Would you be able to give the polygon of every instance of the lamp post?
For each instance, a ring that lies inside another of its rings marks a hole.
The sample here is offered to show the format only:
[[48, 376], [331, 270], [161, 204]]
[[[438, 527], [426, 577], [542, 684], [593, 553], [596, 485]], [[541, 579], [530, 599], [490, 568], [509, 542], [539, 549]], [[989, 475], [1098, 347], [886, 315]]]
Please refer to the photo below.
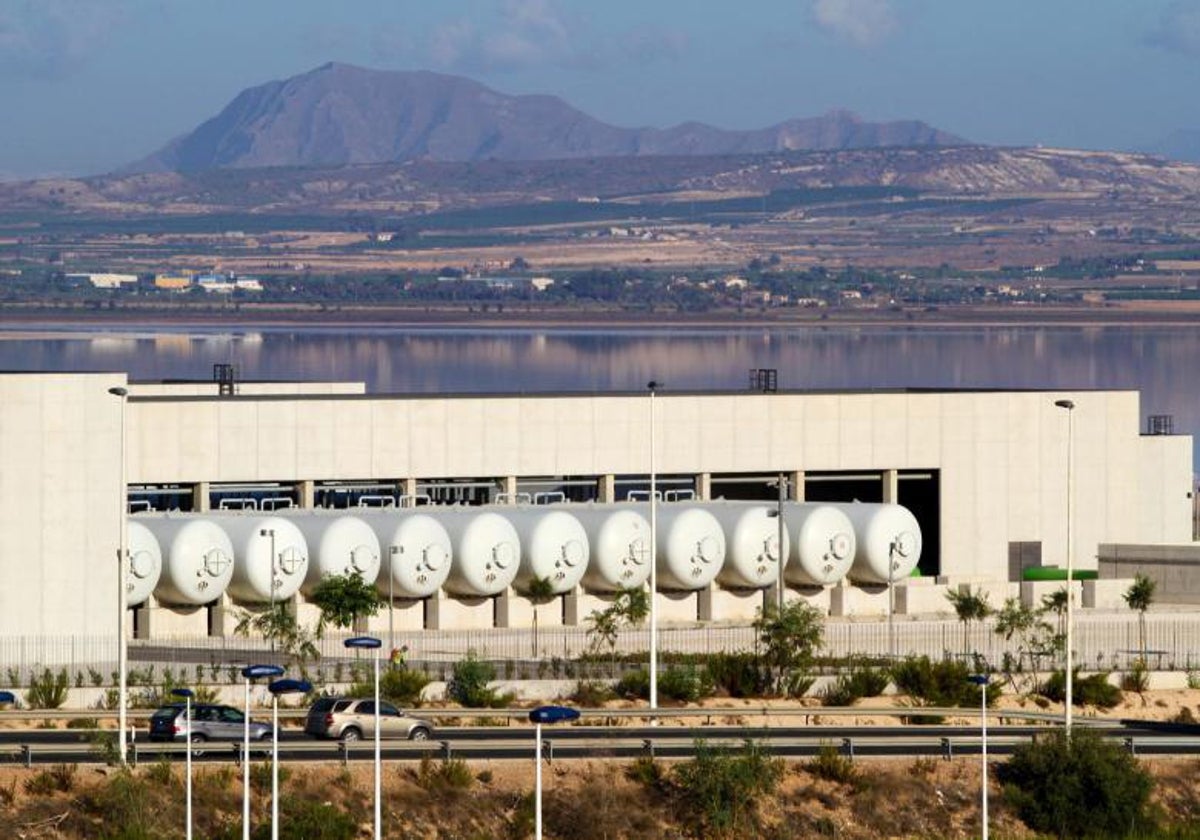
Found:
[[388, 619], [389, 653], [396, 651], [394, 629], [394, 570], [393, 565], [402, 550], [402, 546], [391, 544], [389, 548], [388, 577]]
[[[649, 699], [651, 711], [657, 711], [657, 609], [656, 605], [657, 583], [657, 524], [655, 444], [656, 417], [655, 404], [655, 396], [662, 383], [652, 380], [646, 385], [649, 391], [650, 427], [649, 435], [650, 451], [649, 468], [650, 536], [651, 556], [649, 584], [649, 600], [650, 642]], [[656, 717], [651, 724], [657, 723]]]
[[125, 628], [127, 607], [126, 572], [128, 557], [128, 529], [127, 525], [128, 495], [126, 453], [126, 408], [128, 389], [123, 387], [108, 388], [108, 393], [120, 399], [120, 467], [118, 573], [118, 619], [117, 623], [118, 645], [118, 742], [119, 760], [123, 766], [127, 762], [127, 713], [128, 697], [127, 674], [127, 644]]
[[374, 839], [378, 840], [382, 837], [381, 828], [381, 755], [380, 686], [380, 657], [381, 639], [369, 636], [360, 636], [347, 639], [343, 642], [346, 648], [356, 649], [371, 649], [375, 650], [374, 663], [374, 712], [375, 716], [374, 727]]
[[580, 716], [579, 710], [570, 707], [549, 705], [535, 708], [529, 712], [529, 720], [535, 724], [535, 840], [542, 840], [542, 813], [541, 728], [543, 724], [553, 724], [577, 720]]
[[194, 692], [186, 688], [173, 688], [170, 693], [175, 696], [185, 698], [185, 719], [187, 723], [186, 738], [186, 794], [185, 805], [186, 813], [185, 834], [186, 840], [192, 840], [193, 834], [192, 779], [192, 710], [191, 703]]
[[281, 679], [271, 682], [268, 687], [272, 695], [272, 785], [271, 840], [279, 840], [278, 803], [278, 730], [279, 726], [278, 715], [278, 699], [280, 695], [294, 693], [309, 693], [312, 689], [312, 684], [305, 680], [287, 679]]
[[896, 656], [894, 621], [894, 575], [896, 564], [894, 557], [897, 548], [895, 540], [889, 544], [888, 555], [888, 592], [887, 607], [888, 643], [889, 659], [895, 662]]
[[782, 615], [785, 604], [785, 567], [789, 553], [785, 547], [787, 541], [784, 517], [784, 506], [788, 485], [788, 481], [784, 473], [780, 472], [777, 480], [779, 490], [776, 510], [767, 512], [768, 517], [776, 517], [778, 524], [777, 547], [778, 563], [776, 588], [777, 592], [777, 605], [780, 617]]
[[271, 651], [275, 652], [275, 595], [277, 586], [276, 573], [275, 528], [261, 528], [260, 536], [270, 538], [270, 610], [272, 634], [271, 639]]
[[981, 806], [982, 840], [988, 840], [989, 832], [988, 821], [988, 763], [987, 740], [987, 691], [988, 677], [986, 673], [968, 676], [968, 680], [981, 688], [981, 752], [982, 756], [981, 773]]
[[242, 674], [245, 680], [244, 709], [244, 725], [242, 758], [243, 774], [243, 840], [250, 840], [250, 770], [249, 765], [251, 680], [255, 679], [280, 676], [285, 672], [282, 667], [274, 665], [251, 665], [242, 669]]
[[1053, 402], [1056, 407], [1064, 409], [1067, 413], [1067, 468], [1066, 515], [1066, 573], [1067, 579], [1065, 661], [1065, 697], [1064, 726], [1069, 738], [1072, 725], [1073, 687], [1073, 571], [1072, 535], [1073, 529], [1073, 414], [1075, 403], [1067, 398]]

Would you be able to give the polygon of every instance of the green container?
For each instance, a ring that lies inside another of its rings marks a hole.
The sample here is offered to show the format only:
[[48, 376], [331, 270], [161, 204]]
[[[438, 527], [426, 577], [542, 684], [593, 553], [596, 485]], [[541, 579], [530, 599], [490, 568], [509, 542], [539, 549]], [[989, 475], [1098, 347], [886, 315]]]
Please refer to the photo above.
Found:
[[[1030, 567], [1023, 570], [1022, 581], [1067, 581], [1067, 570], [1056, 566], [1048, 566], [1046, 567]], [[1093, 580], [1098, 579], [1098, 571], [1074, 569], [1072, 573], [1073, 580]]]

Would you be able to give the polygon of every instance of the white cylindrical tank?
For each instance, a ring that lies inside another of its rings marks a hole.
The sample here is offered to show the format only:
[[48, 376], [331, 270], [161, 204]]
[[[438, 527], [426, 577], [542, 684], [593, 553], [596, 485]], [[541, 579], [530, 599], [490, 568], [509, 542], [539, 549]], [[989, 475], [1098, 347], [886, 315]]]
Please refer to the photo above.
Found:
[[854, 526], [842, 510], [830, 504], [786, 502], [784, 508], [784, 517], [790, 539], [789, 559], [785, 569], [785, 580], [794, 585], [819, 586], [832, 585], [845, 577], [854, 561], [856, 544]]
[[908, 577], [916, 566], [920, 558], [922, 543], [920, 527], [912, 513], [902, 506], [893, 504], [852, 503], [837, 505], [848, 517], [854, 526], [856, 541], [855, 558], [848, 576], [853, 580], [868, 583], [886, 583]]
[[438, 518], [424, 513], [389, 512], [364, 515], [377, 535], [383, 556], [382, 571], [376, 583], [377, 590], [386, 597], [423, 598], [433, 595], [442, 587], [451, 571], [453, 551], [450, 536]]
[[581, 582], [586, 590], [596, 592], [611, 592], [642, 587], [650, 576], [650, 527], [647, 518], [630, 506], [601, 505], [589, 503], [572, 505], [569, 511], [582, 523], [589, 542], [589, 560]]
[[138, 523], [147, 528], [158, 540], [163, 556], [163, 572], [154, 591], [156, 598], [163, 603], [181, 605], [200, 605], [209, 603], [220, 597], [226, 590], [233, 574], [233, 546], [225, 531], [210, 519], [189, 515], [168, 515], [159, 517], [139, 516]]
[[[704, 504], [704, 509], [713, 514], [724, 530], [726, 549], [725, 563], [717, 577], [718, 583], [729, 588], [765, 588], [779, 582], [779, 520], [774, 516], [775, 506], [756, 502], [732, 502], [718, 501]], [[786, 525], [783, 530], [784, 556], [790, 543]]]
[[455, 510], [436, 513], [450, 535], [455, 561], [452, 565], [444, 586], [447, 591], [460, 596], [491, 596], [502, 592], [510, 586], [519, 570], [521, 555], [520, 539], [513, 525], [504, 517], [490, 511]]
[[[702, 508], [686, 503], [657, 504], [656, 542], [657, 586], [659, 590], [694, 590], [703, 588], [713, 581], [720, 572], [726, 558], [726, 543], [723, 529], [715, 516]], [[649, 520], [649, 504], [638, 504], [637, 509]]]
[[548, 580], [554, 595], [570, 592], [578, 585], [586, 570], [589, 560], [589, 546], [588, 535], [579, 520], [565, 509], [542, 506], [499, 506], [493, 509], [510, 521], [516, 529], [522, 549], [519, 569], [512, 585], [522, 592], [537, 578]]
[[130, 519], [127, 523], [127, 540], [129, 563], [125, 579], [127, 606], [132, 607], [142, 603], [148, 598], [158, 584], [162, 570], [162, 553], [158, 541], [147, 527]]
[[299, 528], [307, 544], [309, 554], [307, 568], [300, 591], [310, 596], [325, 577], [358, 573], [366, 584], [375, 583], [380, 574], [381, 562], [380, 543], [375, 531], [367, 522], [357, 516], [302, 511], [295, 513], [280, 513]]
[[288, 599], [298, 591], [306, 576], [308, 564], [308, 546], [303, 534], [293, 522], [278, 515], [253, 515], [231, 514], [215, 519], [227, 532], [234, 547], [234, 570], [228, 589], [230, 595], [236, 600], [251, 603], [263, 603]]

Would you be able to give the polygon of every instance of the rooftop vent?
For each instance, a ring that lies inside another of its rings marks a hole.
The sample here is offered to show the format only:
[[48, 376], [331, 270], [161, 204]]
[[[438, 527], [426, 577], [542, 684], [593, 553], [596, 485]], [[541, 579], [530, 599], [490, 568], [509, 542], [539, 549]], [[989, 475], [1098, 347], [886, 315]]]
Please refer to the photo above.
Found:
[[1163, 414], [1161, 415], [1149, 415], [1147, 423], [1147, 435], [1173, 435], [1173, 415]]
[[766, 393], [775, 393], [778, 389], [778, 373], [777, 369], [750, 369], [749, 376], [750, 390]]

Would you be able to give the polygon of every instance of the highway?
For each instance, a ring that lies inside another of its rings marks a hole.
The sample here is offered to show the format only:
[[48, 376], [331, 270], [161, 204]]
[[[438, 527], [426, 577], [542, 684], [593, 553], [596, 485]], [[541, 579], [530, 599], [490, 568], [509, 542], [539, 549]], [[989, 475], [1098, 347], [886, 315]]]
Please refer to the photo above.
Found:
[[[601, 726], [585, 725], [543, 729], [543, 751], [551, 759], [631, 758], [646, 755], [667, 758], [692, 757], [699, 739], [713, 746], [738, 747], [746, 740], [754, 740], [779, 757], [808, 757], [829, 746], [846, 755], [865, 757], [896, 757], [978, 755], [981, 747], [979, 727], [935, 725], [883, 726]], [[418, 760], [424, 756], [475, 759], [533, 759], [533, 728], [526, 726], [439, 727], [431, 740], [424, 742], [383, 741], [383, 759], [390, 761]], [[0, 730], [0, 764], [102, 763], [102, 753], [94, 744], [98, 730]], [[1200, 756], [1200, 726], [1131, 721], [1088, 723], [1088, 729], [1124, 744], [1140, 756]], [[279, 753], [282, 762], [359, 762], [373, 759], [373, 744], [369, 739], [348, 745], [309, 737], [299, 730], [286, 728], [281, 731]], [[1046, 726], [1008, 725], [988, 727], [988, 753], [1004, 756], [1036, 734], [1050, 731]], [[149, 742], [141, 729], [131, 745], [131, 760], [141, 763], [161, 760], [183, 761], [185, 744]], [[237, 761], [241, 743], [208, 742], [197, 760], [206, 763]], [[270, 741], [251, 744], [252, 755], [268, 757]], [[112, 730], [103, 730], [104, 736], [113, 737]]]

